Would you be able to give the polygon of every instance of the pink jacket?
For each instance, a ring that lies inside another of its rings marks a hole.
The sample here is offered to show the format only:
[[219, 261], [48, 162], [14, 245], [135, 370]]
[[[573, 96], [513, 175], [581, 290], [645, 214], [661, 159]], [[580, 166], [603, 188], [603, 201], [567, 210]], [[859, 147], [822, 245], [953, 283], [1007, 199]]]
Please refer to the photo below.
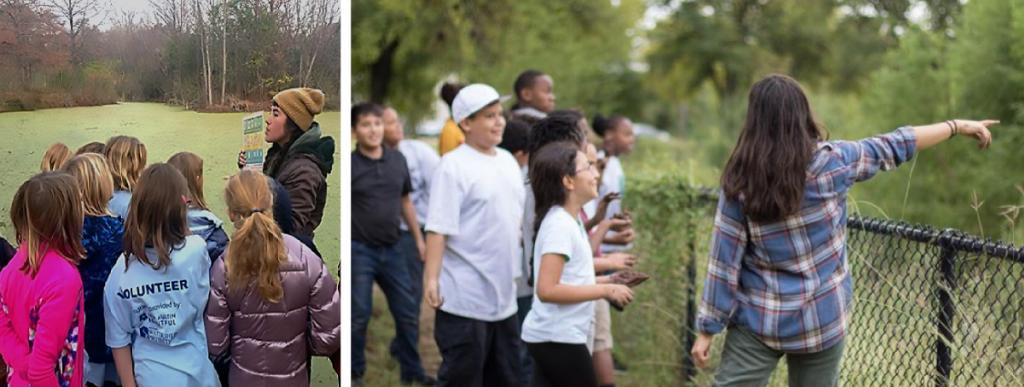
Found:
[[83, 386], [83, 339], [84, 323], [83, 288], [80, 276], [75, 266], [52, 250], [45, 253], [39, 270], [34, 279], [20, 269], [27, 259], [26, 251], [23, 245], [0, 274], [0, 353], [11, 369], [11, 375], [8, 381], [11, 386], [52, 387]]
[[285, 295], [279, 303], [265, 301], [253, 285], [238, 291], [227, 290], [224, 256], [213, 263], [210, 275], [211, 292], [207, 306], [205, 324], [210, 354], [215, 357], [230, 357], [229, 380], [231, 386], [309, 386], [307, 355], [327, 356], [337, 352], [340, 346], [340, 305], [337, 285], [321, 258], [292, 236], [285, 234], [284, 239], [289, 260], [278, 267]]

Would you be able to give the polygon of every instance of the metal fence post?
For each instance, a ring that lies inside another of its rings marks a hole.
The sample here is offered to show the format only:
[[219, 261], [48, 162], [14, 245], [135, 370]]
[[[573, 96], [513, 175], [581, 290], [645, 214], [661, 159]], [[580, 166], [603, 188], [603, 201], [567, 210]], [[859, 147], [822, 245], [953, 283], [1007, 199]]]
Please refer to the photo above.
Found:
[[936, 285], [938, 305], [937, 327], [940, 336], [936, 340], [935, 348], [936, 352], [936, 370], [935, 381], [937, 386], [944, 387], [948, 385], [952, 366], [952, 361], [948, 344], [953, 342], [952, 326], [955, 307], [950, 293], [955, 287], [955, 276], [954, 267], [956, 252], [952, 245], [953, 232], [945, 231], [939, 240], [942, 251], [939, 263], [939, 267], [942, 278]]

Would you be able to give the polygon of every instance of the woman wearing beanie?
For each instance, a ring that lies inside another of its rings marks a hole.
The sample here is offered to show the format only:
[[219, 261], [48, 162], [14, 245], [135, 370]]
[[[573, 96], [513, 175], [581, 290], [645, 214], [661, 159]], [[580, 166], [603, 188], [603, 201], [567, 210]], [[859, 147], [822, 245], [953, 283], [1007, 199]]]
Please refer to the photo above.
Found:
[[[321, 130], [318, 123], [314, 121], [314, 116], [320, 113], [324, 105], [324, 94], [321, 90], [309, 88], [292, 88], [280, 92], [273, 97], [272, 106], [266, 120], [265, 140], [274, 145], [268, 150], [262, 172], [278, 181], [288, 193], [290, 198], [292, 222], [296, 236], [302, 239], [312, 240], [314, 232], [321, 222], [327, 195], [327, 176], [332, 170], [335, 145], [332, 137], [321, 137]], [[240, 166], [244, 164], [244, 157], [240, 157]]]

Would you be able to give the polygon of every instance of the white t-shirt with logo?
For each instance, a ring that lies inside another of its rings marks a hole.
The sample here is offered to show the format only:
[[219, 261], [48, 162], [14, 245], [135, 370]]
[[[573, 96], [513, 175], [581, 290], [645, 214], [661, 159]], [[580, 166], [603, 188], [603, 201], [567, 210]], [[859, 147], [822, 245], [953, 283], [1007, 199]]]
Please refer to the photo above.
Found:
[[[209, 358], [204, 321], [204, 314], [210, 291], [209, 274], [211, 263], [204, 240], [196, 235], [189, 235], [180, 247], [171, 251], [171, 264], [158, 270], [135, 259], [127, 266], [124, 253], [112, 269], [104, 288], [105, 341], [108, 346], [115, 349], [131, 345], [136, 380], [140, 386], [219, 386], [219, 379]], [[156, 253], [148, 250], [151, 263], [157, 260]]]
[[[592, 285], [596, 283], [593, 256], [584, 226], [578, 217], [570, 214], [561, 206], [555, 206], [550, 209], [544, 218], [538, 232], [534, 252], [534, 278], [538, 279], [542, 257], [546, 254], [556, 254], [564, 256], [566, 260], [559, 283], [569, 285]], [[524, 341], [530, 343], [553, 342], [572, 344], [588, 344], [593, 330], [593, 321], [595, 314], [593, 301], [569, 304], [543, 303], [535, 293], [532, 302], [532, 307], [524, 322], [521, 336]]]
[[454, 315], [489, 322], [504, 320], [516, 313], [516, 290], [514, 281], [521, 257], [519, 244], [525, 191], [520, 169], [513, 156], [505, 150], [497, 148], [494, 155], [484, 154], [465, 143], [443, 156], [432, 181], [426, 230], [447, 236], [439, 282], [440, 294], [443, 299], [441, 310]]

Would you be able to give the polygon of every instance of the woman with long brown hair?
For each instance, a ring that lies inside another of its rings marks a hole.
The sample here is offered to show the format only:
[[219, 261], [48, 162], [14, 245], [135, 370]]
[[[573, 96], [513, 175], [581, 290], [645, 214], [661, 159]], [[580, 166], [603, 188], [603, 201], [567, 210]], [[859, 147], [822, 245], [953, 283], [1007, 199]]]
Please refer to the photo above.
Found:
[[827, 141], [823, 128], [815, 121], [805, 94], [798, 83], [788, 76], [771, 75], [754, 84], [750, 92], [746, 121], [721, 178], [722, 190], [715, 219], [706, 281], [697, 319], [699, 335], [691, 351], [697, 365], [706, 366], [713, 335], [727, 329], [724, 347], [714, 385], [765, 385], [781, 357], [786, 356], [790, 386], [837, 386], [853, 290], [846, 254], [846, 196], [854, 183], [867, 180], [880, 171], [891, 170], [912, 158], [916, 152], [933, 146], [959, 134], [975, 138], [983, 149], [992, 143], [988, 128], [999, 121], [952, 120], [924, 126], [906, 126], [885, 134], [858, 141]]
[[228, 375], [230, 385], [243, 386], [256, 385], [309, 386], [309, 355], [329, 356], [340, 350], [340, 305], [337, 285], [321, 258], [294, 237], [282, 233], [274, 220], [272, 211], [273, 197], [264, 175], [256, 171], [244, 170], [229, 179], [225, 192], [228, 214], [236, 229], [222, 259], [217, 260], [211, 270], [211, 292], [205, 320], [210, 356], [230, 360]]

